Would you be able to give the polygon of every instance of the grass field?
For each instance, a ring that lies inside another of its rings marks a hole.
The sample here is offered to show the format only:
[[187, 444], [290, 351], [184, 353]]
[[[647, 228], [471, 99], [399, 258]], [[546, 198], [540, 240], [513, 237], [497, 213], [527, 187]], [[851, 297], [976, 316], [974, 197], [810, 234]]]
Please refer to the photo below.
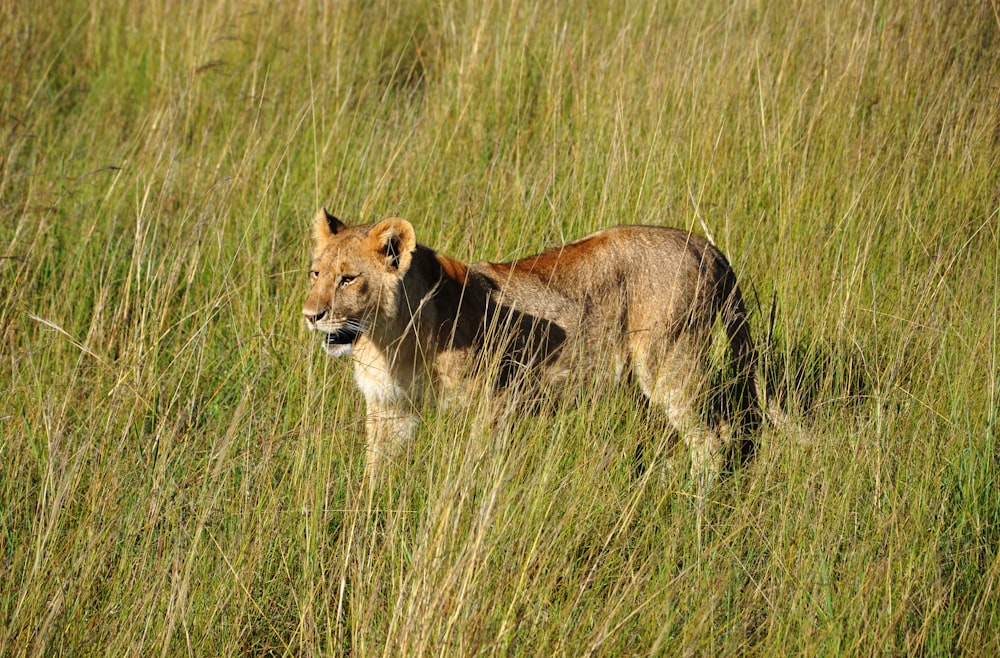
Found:
[[[1000, 267], [1000, 6], [994, 0], [704, 3], [693, 0], [562, 2], [211, 2], [70, 0], [0, 6], [0, 655], [640, 656], [645, 655], [1000, 655], [1000, 456], [997, 436]], [[698, 515], [687, 470], [661, 467], [667, 427], [626, 391], [607, 390], [485, 436], [474, 418], [428, 407], [412, 450], [371, 496], [364, 485], [363, 405], [346, 363], [325, 358], [299, 317], [308, 284], [309, 222], [321, 204], [350, 222], [405, 216], [425, 243], [463, 259], [509, 259], [618, 223], [669, 224], [708, 234], [729, 256], [748, 294], [765, 377], [785, 395], [794, 426], [763, 429], [756, 459], [712, 489]]]

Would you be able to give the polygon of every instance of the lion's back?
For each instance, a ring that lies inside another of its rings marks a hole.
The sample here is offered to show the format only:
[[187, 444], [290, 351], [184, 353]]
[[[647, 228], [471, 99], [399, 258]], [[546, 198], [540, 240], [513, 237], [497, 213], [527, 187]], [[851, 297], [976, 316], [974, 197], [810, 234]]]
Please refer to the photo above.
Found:
[[602, 230], [576, 241], [509, 263], [477, 263], [474, 267], [492, 281], [493, 285], [515, 304], [535, 307], [576, 305], [607, 306], [609, 313], [623, 307], [649, 307], [657, 309], [708, 302], [730, 271], [729, 264], [719, 250], [702, 237], [680, 229], [650, 226], [620, 226]]

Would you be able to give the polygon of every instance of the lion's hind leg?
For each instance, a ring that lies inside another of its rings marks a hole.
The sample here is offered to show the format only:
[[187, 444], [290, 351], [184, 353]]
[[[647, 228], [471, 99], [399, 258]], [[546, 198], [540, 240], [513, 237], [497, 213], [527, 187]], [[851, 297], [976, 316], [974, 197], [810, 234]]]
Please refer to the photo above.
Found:
[[662, 409], [690, 451], [691, 475], [704, 485], [708, 485], [720, 474], [724, 465], [726, 432], [705, 422], [704, 408], [709, 382], [709, 372], [707, 356], [707, 341], [690, 334], [682, 334], [677, 340], [635, 351], [633, 365], [637, 381], [653, 406]]

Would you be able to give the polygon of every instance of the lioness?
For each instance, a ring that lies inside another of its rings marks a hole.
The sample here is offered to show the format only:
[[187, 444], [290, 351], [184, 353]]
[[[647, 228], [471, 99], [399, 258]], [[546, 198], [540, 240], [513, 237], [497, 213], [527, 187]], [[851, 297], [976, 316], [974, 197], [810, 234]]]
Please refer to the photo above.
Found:
[[[690, 450], [692, 475], [713, 479], [723, 466], [732, 431], [756, 415], [755, 353], [736, 276], [723, 254], [705, 239], [682, 230], [647, 226], [623, 226], [603, 230], [575, 242], [515, 262], [466, 264], [417, 243], [413, 226], [403, 219], [387, 219], [374, 224], [349, 227], [323, 208], [315, 217], [311, 288], [302, 311], [309, 329], [321, 333], [323, 347], [331, 356], [352, 356], [357, 383], [367, 402], [367, 474], [375, 477], [384, 458], [396, 455], [415, 430], [418, 404], [430, 393], [461, 398], [468, 377], [485, 369], [496, 391], [519, 387], [523, 393], [560, 383], [573, 368], [605, 369], [617, 379], [630, 371], [652, 404], [662, 408]], [[703, 410], [709, 377], [708, 353], [716, 317], [721, 315], [742, 392], [728, 419], [706, 421]]]

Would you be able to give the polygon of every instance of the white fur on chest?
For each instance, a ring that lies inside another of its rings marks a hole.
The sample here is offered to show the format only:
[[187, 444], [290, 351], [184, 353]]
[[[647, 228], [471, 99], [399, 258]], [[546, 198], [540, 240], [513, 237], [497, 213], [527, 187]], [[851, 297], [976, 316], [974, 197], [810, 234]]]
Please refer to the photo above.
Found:
[[383, 405], [395, 403], [412, 397], [412, 392], [408, 390], [411, 383], [407, 377], [405, 381], [400, 381], [400, 374], [397, 369], [391, 368], [389, 362], [384, 353], [368, 343], [359, 341], [352, 353], [354, 367], [355, 379], [358, 387], [368, 402]]

